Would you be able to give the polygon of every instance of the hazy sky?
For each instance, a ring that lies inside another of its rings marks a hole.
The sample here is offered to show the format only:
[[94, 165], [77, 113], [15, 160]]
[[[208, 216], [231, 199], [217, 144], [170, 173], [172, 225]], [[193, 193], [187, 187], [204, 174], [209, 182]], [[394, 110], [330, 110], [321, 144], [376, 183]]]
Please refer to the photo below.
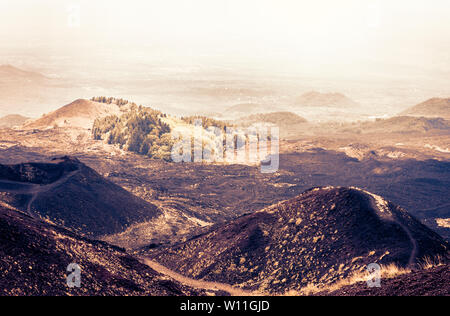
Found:
[[367, 71], [378, 68], [378, 63], [382, 63], [384, 68], [413, 67], [449, 77], [450, 59], [450, 0], [307, 0], [141, 0], [70, 0], [0, 0], [0, 32], [2, 48], [17, 47], [30, 51], [48, 48], [66, 49], [73, 54], [95, 53], [106, 47], [123, 47], [116, 52], [123, 56], [139, 54], [148, 56], [163, 55], [179, 58], [218, 58], [271, 65], [287, 64], [294, 69], [317, 71], [338, 71], [345, 69], [367, 67]]

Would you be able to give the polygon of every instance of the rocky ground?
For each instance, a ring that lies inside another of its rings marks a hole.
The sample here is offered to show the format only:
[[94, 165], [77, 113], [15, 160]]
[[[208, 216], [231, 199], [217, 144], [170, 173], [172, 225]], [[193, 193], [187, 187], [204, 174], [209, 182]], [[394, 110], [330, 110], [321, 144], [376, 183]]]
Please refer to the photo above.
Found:
[[78, 232], [94, 237], [121, 232], [133, 224], [148, 221], [163, 214], [158, 207], [139, 198], [104, 178], [92, 169], [88, 167], [75, 158], [65, 157], [39, 163], [29, 163], [14, 165], [0, 165], [0, 195], [3, 200], [33, 216], [50, 220]]
[[[377, 152], [371, 153], [372, 146], [352, 144], [350, 138], [314, 138], [281, 142], [280, 170], [273, 174], [262, 174], [257, 166], [204, 164], [179, 164], [149, 159], [91, 139], [88, 131], [57, 129], [45, 131], [2, 131], [2, 146], [0, 150], [0, 163], [12, 163], [47, 160], [49, 156], [61, 156], [68, 152], [109, 180], [165, 211], [166, 216], [147, 225], [161, 227], [159, 235], [150, 234], [145, 226], [130, 227], [126, 235], [112, 236], [114, 243], [130, 248], [140, 247], [144, 244], [133, 242], [136, 234], [145, 233], [144, 243], [164, 243], [181, 240], [187, 236], [198, 233], [203, 226], [226, 221], [241, 215], [293, 197], [314, 186], [327, 185], [358, 186], [385, 197], [403, 207], [446, 238], [450, 238], [450, 229], [442, 224], [448, 216], [450, 201], [449, 162], [444, 157], [432, 155], [432, 148], [425, 156], [415, 157], [419, 151], [402, 149], [406, 156], [397, 153], [398, 149], [383, 149], [383, 155]], [[404, 136], [397, 139], [392, 136], [385, 141], [398, 142], [417, 141]], [[422, 134], [421, 141], [432, 144], [443, 137], [425, 138]], [[398, 154], [398, 158], [387, 157]]]
[[[105, 295], [121, 296], [126, 295], [201, 295], [203, 292], [180, 284], [156, 272], [129, 255], [119, 248], [111, 246], [105, 243], [86, 239], [57, 226], [33, 218], [0, 202], [0, 295], [38, 296], [47, 295], [84, 295], [88, 296]], [[66, 270], [70, 263], [77, 263], [81, 269], [81, 288], [69, 288], [65, 280], [69, 274]]]
[[449, 246], [441, 237], [423, 225], [402, 209], [373, 194], [357, 189], [325, 187], [307, 191], [296, 198], [272, 206], [230, 222], [212, 228], [210, 232], [206, 233], [173, 247], [142, 251], [156, 261], [184, 275], [197, 279], [202, 279], [236, 285], [247, 289], [279, 294], [292, 290], [298, 290], [309, 284], [332, 284], [366, 268], [370, 263], [387, 264], [395, 263], [400, 266], [409, 266], [419, 262], [424, 258], [447, 254]]
[[338, 290], [327, 292], [321, 292], [316, 295], [331, 296], [450, 296], [450, 269], [449, 265], [445, 264], [440, 266], [427, 269], [418, 270], [390, 279], [381, 280], [381, 287], [368, 287], [366, 282], [360, 282], [356, 284], [343, 287]]

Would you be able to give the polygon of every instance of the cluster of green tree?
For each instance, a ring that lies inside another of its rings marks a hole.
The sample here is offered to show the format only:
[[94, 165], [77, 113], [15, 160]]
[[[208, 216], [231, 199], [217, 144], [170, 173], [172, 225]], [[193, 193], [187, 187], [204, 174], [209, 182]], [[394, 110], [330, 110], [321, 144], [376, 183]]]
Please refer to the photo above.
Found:
[[121, 148], [157, 159], [169, 160], [171, 156], [171, 152], [173, 145], [170, 126], [160, 119], [166, 116], [158, 111], [148, 108], [140, 106], [132, 105], [129, 111], [123, 114], [119, 117], [114, 115], [98, 119], [95, 122], [92, 130], [93, 136], [96, 140], [105, 140], [110, 144], [118, 144]]
[[122, 99], [118, 99], [111, 97], [99, 96], [101, 97], [95, 97], [91, 98], [91, 101], [108, 104], [115, 104], [119, 106], [122, 106], [128, 104], [137, 105], [134, 103], [132, 103], [127, 100]]
[[203, 128], [207, 129], [210, 127], [216, 127], [224, 131], [226, 127], [233, 127], [233, 126], [222, 121], [219, 121], [208, 117], [202, 116], [190, 116], [188, 117], [182, 117], [181, 119], [185, 122], [191, 125], [194, 125], [201, 121]]

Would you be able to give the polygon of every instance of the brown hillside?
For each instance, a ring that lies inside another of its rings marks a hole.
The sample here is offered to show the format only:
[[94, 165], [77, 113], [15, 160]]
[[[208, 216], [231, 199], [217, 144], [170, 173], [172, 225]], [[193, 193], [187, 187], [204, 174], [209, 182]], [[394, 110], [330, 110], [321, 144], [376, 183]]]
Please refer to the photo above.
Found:
[[218, 225], [209, 232], [172, 248], [165, 248], [152, 253], [153, 259], [184, 275], [194, 278], [242, 286], [247, 289], [280, 294], [290, 290], [297, 290], [309, 284], [332, 284], [358, 271], [362, 271], [371, 263], [387, 264], [394, 263], [401, 266], [412, 265], [425, 256], [431, 257], [448, 252], [448, 244], [439, 236], [412, 217], [405, 211], [380, 197], [358, 189], [328, 187], [309, 190], [294, 199], [274, 205], [261, 211], [240, 218], [224, 225]]
[[67, 157], [43, 163], [28, 163], [16, 165], [0, 165], [0, 195], [5, 200], [34, 217], [49, 219], [68, 228], [92, 236], [98, 236], [122, 232], [132, 224], [144, 222], [161, 215], [161, 211], [153, 204], [148, 203], [102, 177], [96, 172], [76, 159]]
[[[91, 241], [61, 228], [33, 218], [12, 208], [0, 201], [0, 296], [15, 295], [13, 296], [72, 295], [94, 296], [99, 295], [140, 295], [144, 296], [167, 295], [198, 295], [202, 293], [165, 278], [147, 266], [142, 264], [119, 248], [113, 247], [101, 242]], [[77, 263], [81, 269], [81, 287], [72, 289], [67, 286], [66, 279], [69, 274], [65, 271], [70, 263]]]
[[401, 113], [401, 115], [423, 116], [430, 117], [437, 117], [450, 118], [450, 98], [433, 98], [424, 102], [412, 107]]
[[53, 112], [49, 113], [38, 119], [25, 124], [24, 128], [45, 129], [56, 127], [71, 127], [88, 129], [92, 127], [95, 119], [110, 115], [116, 115], [120, 113], [119, 105], [101, 103], [80, 99], [79, 99]]

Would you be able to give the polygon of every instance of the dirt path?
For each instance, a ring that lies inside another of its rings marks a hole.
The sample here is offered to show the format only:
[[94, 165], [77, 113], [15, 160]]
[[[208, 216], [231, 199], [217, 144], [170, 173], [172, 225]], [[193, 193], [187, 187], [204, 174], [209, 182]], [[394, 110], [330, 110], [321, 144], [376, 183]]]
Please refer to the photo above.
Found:
[[210, 282], [201, 280], [197, 280], [190, 278], [186, 277], [163, 266], [158, 263], [147, 258], [140, 258], [142, 262], [154, 270], [175, 280], [185, 285], [198, 289], [202, 289], [208, 291], [223, 291], [228, 293], [233, 296], [255, 296], [262, 295], [262, 293], [246, 291], [242, 289], [233, 287], [233, 286], [226, 284], [214, 282]]
[[79, 172], [79, 168], [65, 175], [56, 181], [52, 183], [46, 185], [34, 184], [12, 181], [6, 180], [0, 180], [0, 192], [5, 192], [17, 194], [30, 195], [30, 198], [27, 204], [26, 211], [30, 216], [35, 217], [31, 209], [32, 205], [41, 193], [47, 192], [56, 187], [64, 183], [68, 180], [73, 176]]
[[[404, 224], [397, 220], [394, 216], [390, 215], [391, 216], [384, 217], [386, 218], [391, 221], [392, 221], [398, 225], [404, 230], [408, 237], [411, 243], [412, 248], [410, 256], [408, 263], [408, 267], [414, 265], [418, 250], [418, 244], [411, 232]], [[376, 209], [381, 213], [383, 213], [387, 211], [382, 209], [382, 205], [380, 208], [380, 203], [381, 202], [377, 201], [377, 196], [370, 194], [372, 207]], [[383, 199], [383, 202], [388, 203], [384, 201]]]
[[411, 231], [405, 226], [401, 223], [397, 221], [393, 221], [396, 223], [405, 231], [409, 238], [412, 245], [411, 255], [410, 256], [408, 264], [410, 266], [414, 265], [418, 250], [418, 246], [417, 242], [412, 235]]

